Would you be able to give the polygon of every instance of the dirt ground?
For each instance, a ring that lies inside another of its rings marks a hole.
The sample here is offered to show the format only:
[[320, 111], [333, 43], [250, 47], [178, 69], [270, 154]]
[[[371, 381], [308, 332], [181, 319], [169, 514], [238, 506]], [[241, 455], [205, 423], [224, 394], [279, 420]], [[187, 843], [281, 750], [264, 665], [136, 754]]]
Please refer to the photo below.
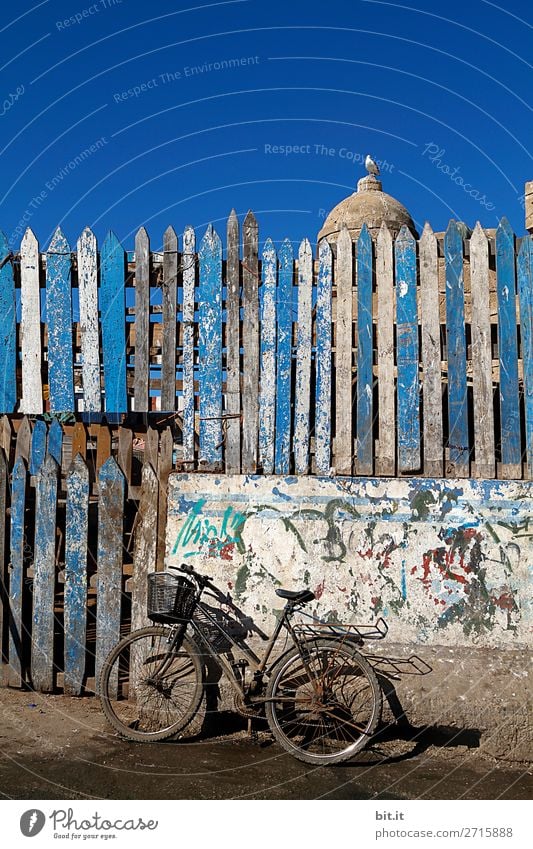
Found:
[[222, 713], [210, 734], [187, 742], [148, 744], [125, 743], [107, 728], [96, 698], [72, 698], [0, 689], [0, 792], [4, 798], [27, 799], [280, 799], [522, 799], [531, 798], [533, 787], [532, 768], [519, 764], [499, 763], [482, 758], [476, 750], [461, 743], [461, 738], [437, 738], [428, 730], [420, 729], [400, 737], [391, 733], [346, 765], [329, 768], [316, 768], [297, 762], [273, 743], [264, 725], [258, 725], [258, 740], [251, 740], [241, 719]]

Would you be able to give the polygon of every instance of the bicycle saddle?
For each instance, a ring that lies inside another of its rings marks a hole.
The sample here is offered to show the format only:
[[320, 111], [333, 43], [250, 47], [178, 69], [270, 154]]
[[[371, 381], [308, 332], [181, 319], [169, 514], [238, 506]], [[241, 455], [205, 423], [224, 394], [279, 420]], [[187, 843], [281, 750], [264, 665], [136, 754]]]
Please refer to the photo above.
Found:
[[288, 600], [300, 603], [305, 603], [315, 599], [315, 594], [309, 590], [305, 589], [297, 591], [293, 591], [282, 589], [276, 589], [275, 591], [277, 596]]

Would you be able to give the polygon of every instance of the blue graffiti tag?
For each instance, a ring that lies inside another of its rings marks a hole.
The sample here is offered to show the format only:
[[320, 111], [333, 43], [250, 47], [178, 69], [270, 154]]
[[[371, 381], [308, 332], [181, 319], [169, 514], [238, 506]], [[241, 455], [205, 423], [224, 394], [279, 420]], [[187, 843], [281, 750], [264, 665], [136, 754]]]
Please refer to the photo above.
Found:
[[227, 507], [223, 515], [220, 526], [204, 516], [202, 512], [207, 499], [201, 499], [193, 505], [187, 517], [178, 534], [172, 550], [172, 555], [177, 554], [179, 550], [187, 549], [192, 545], [197, 546], [197, 551], [186, 551], [182, 556], [187, 557], [195, 556], [200, 553], [204, 547], [207, 547], [209, 556], [224, 555], [224, 550], [229, 546], [242, 544], [241, 532], [247, 516], [234, 510], [231, 506]]

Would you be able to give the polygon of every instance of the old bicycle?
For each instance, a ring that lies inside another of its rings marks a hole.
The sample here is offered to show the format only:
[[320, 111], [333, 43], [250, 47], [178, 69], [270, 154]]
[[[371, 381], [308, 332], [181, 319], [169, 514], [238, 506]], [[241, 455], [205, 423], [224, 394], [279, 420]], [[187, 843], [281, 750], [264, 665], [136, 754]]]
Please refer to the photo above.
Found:
[[[148, 574], [148, 616], [155, 624], [130, 633], [111, 652], [103, 665], [99, 690], [103, 710], [111, 725], [126, 739], [147, 742], [168, 739], [185, 730], [199, 710], [206, 687], [206, 664], [210, 656], [216, 661], [235, 693], [235, 708], [245, 716], [264, 715], [276, 741], [289, 753], [306, 763], [327, 765], [343, 762], [365, 747], [380, 723], [383, 695], [373, 668], [359, 651], [365, 639], [385, 637], [387, 627], [383, 619], [370, 627], [294, 620], [315, 597], [309, 589], [294, 591], [276, 589], [277, 596], [287, 601], [270, 638], [260, 658], [246, 642], [250, 620], [244, 625], [224, 612], [221, 602], [230, 602], [207, 576], [199, 574], [188, 564], [168, 571]], [[283, 632], [291, 646], [276, 654], [275, 648]]]

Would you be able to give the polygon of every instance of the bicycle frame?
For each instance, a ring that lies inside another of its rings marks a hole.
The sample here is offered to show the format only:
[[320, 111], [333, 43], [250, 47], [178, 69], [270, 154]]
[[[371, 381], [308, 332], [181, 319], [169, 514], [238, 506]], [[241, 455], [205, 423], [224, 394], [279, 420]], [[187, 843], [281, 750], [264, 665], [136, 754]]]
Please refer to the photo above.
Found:
[[[209, 626], [214, 627], [224, 636], [226, 640], [244, 656], [254, 674], [254, 680], [260, 680], [263, 675], [269, 673], [269, 661], [282, 629], [286, 629], [290, 635], [293, 643], [300, 651], [304, 665], [307, 669], [307, 664], [300, 649], [304, 641], [299, 639], [290, 622], [290, 617], [300, 605], [288, 602], [276, 623], [273, 633], [268, 639], [262, 658], [259, 658], [246, 642], [235, 638], [212, 616], [207, 607], [200, 599], [200, 592], [195, 610], [200, 610], [202, 614], [208, 621]], [[171, 650], [178, 646], [187, 629], [190, 628], [208, 653], [222, 669], [236, 693], [244, 699], [246, 692], [235, 674], [232, 664], [223, 653], [218, 653], [211, 645], [209, 639], [203, 632], [203, 627], [196, 622], [193, 615], [192, 619], [183, 624], [171, 626], [171, 632], [169, 639]], [[208, 585], [207, 589], [217, 589]], [[256, 702], [263, 702], [262, 698]]]

